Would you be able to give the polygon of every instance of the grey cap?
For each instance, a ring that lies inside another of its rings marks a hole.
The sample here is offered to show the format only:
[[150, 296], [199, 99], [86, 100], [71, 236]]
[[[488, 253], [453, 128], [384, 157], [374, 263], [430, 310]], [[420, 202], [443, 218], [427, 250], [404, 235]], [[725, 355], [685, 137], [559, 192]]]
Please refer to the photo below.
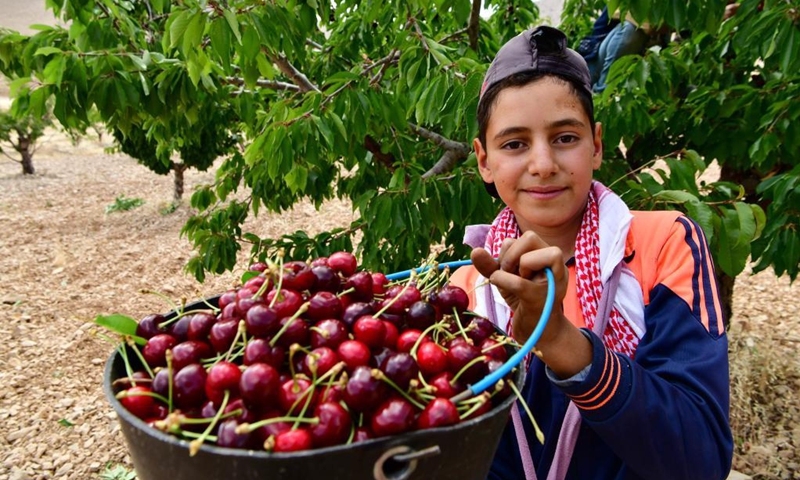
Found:
[[586, 63], [582, 56], [575, 51], [567, 47], [567, 40], [565, 34], [556, 28], [545, 26], [539, 26], [521, 33], [501, 47], [491, 64], [486, 74], [480, 93], [480, 100], [489, 88], [495, 84], [512, 75], [525, 72], [538, 72], [552, 74], [573, 80], [577, 86], [583, 87], [590, 96], [592, 92], [590, 74]]

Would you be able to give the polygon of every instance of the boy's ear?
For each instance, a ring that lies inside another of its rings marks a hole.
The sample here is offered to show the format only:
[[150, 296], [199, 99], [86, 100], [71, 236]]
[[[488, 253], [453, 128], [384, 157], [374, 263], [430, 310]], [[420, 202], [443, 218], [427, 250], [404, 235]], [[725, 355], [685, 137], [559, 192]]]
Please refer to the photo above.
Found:
[[593, 139], [593, 149], [592, 164], [594, 171], [600, 168], [602, 161], [603, 152], [602, 133], [602, 124], [599, 122], [595, 122], [595, 129]]
[[480, 174], [484, 182], [489, 183], [493, 183], [492, 171], [488, 168], [487, 157], [487, 153], [483, 146], [478, 138], [474, 138], [473, 141], [473, 147], [476, 153], [477, 162]]

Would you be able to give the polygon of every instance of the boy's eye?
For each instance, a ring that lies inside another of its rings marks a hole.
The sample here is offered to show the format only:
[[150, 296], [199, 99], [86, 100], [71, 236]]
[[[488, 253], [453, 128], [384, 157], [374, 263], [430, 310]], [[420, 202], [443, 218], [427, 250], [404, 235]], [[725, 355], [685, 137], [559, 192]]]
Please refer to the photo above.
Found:
[[578, 137], [574, 135], [568, 134], [560, 136], [556, 139], [556, 143], [560, 143], [564, 144], [573, 143], [577, 141], [578, 141]]
[[519, 141], [509, 141], [502, 146], [503, 149], [514, 150], [519, 149], [524, 147], [523, 143]]

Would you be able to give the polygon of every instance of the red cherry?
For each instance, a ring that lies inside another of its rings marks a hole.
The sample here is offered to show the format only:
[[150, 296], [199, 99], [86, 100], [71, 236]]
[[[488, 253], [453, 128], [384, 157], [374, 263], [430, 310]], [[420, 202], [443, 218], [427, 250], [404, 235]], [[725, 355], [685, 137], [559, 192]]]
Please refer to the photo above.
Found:
[[405, 399], [399, 398], [393, 398], [388, 400], [379, 406], [374, 413], [371, 419], [371, 431], [378, 437], [401, 434], [414, 428], [415, 420], [415, 413], [413, 405]]
[[220, 423], [217, 433], [217, 445], [221, 447], [244, 449], [253, 446], [255, 436], [250, 433], [237, 433], [236, 430], [238, 424], [237, 420], [231, 418], [225, 420]]
[[469, 303], [469, 298], [466, 291], [454, 285], [445, 285], [438, 293], [437, 305], [444, 314], [452, 314], [454, 308], [459, 314], [460, 314], [467, 310]]
[[359, 318], [353, 325], [353, 334], [356, 339], [362, 342], [372, 349], [377, 349], [383, 345], [386, 335], [386, 328], [383, 321], [370, 315], [366, 315]]
[[147, 342], [142, 351], [145, 360], [149, 366], [153, 368], [155, 367], [166, 366], [166, 351], [173, 348], [177, 344], [177, 340], [170, 334], [163, 333], [151, 337]]
[[491, 338], [486, 338], [480, 345], [480, 349], [482, 354], [501, 362], [505, 362], [508, 358], [508, 353], [505, 346], [501, 346], [499, 342]]
[[259, 289], [254, 287], [250, 287], [243, 287], [237, 291], [235, 304], [237, 311], [241, 317], [245, 316], [249, 309], [253, 306], [264, 302], [263, 296], [255, 296]]
[[302, 378], [294, 378], [286, 381], [281, 385], [278, 398], [281, 409], [288, 414], [297, 414], [308, 404], [306, 411], [311, 413], [316, 402], [317, 393], [311, 393], [303, 395], [312, 385], [310, 381]]
[[193, 340], [208, 341], [209, 334], [212, 326], [217, 322], [217, 318], [213, 314], [202, 312], [191, 316], [187, 331], [187, 336], [189, 340]]
[[261, 262], [256, 262], [252, 264], [248, 267], [248, 271], [264, 272], [268, 267], [267, 263]]
[[315, 324], [310, 333], [310, 341], [312, 348], [327, 347], [334, 349], [338, 347], [342, 342], [348, 339], [348, 330], [344, 323], [333, 318], [322, 320]]
[[343, 342], [338, 346], [337, 351], [339, 357], [346, 365], [347, 370], [351, 371], [359, 366], [367, 366], [372, 358], [370, 350], [364, 343], [356, 340], [348, 340]]
[[224, 398], [225, 390], [230, 392], [230, 398], [238, 397], [239, 391], [239, 386], [241, 375], [241, 371], [237, 365], [227, 361], [220, 361], [214, 365], [209, 369], [205, 385], [206, 396], [217, 406], [221, 405]]
[[282, 276], [282, 288], [298, 291], [302, 291], [310, 289], [314, 285], [315, 278], [310, 266], [306, 263], [301, 261], [292, 261], [284, 264]]
[[219, 296], [218, 302], [218, 307], [222, 310], [230, 304], [235, 303], [236, 297], [236, 290], [229, 290]]
[[318, 257], [310, 262], [310, 266], [312, 267], [317, 266], [329, 266], [328, 263], [328, 257]]
[[368, 302], [372, 300], [374, 294], [373, 291], [373, 280], [372, 276], [369, 272], [363, 271], [362, 272], [358, 272], [350, 276], [345, 283], [345, 289], [354, 289], [353, 296], [360, 301]]
[[312, 367], [312, 363], [316, 363], [316, 376], [319, 377], [329, 371], [339, 362], [339, 358], [337, 355], [331, 348], [323, 346], [313, 350], [305, 357], [303, 365], [303, 370], [309, 377], [313, 377], [314, 373]]
[[280, 326], [280, 318], [274, 309], [270, 308], [265, 304], [256, 304], [249, 309], [245, 317], [246, 328], [249, 335], [258, 337], [262, 337], [273, 334], [279, 330]]
[[357, 260], [353, 254], [349, 252], [335, 252], [328, 257], [328, 265], [336, 271], [347, 277], [351, 276], [356, 272], [357, 266]]
[[493, 324], [488, 319], [481, 317], [474, 317], [465, 328], [467, 336], [472, 340], [474, 345], [479, 345], [493, 334], [496, 330]]
[[383, 346], [392, 350], [396, 349], [396, 347], [399, 337], [399, 332], [397, 327], [392, 323], [386, 320], [382, 320], [385, 328], [385, 334], [383, 342]]
[[[278, 292], [272, 289], [267, 295], [266, 302], [267, 306], [271, 304], [277, 315], [280, 318], [293, 316], [300, 308], [303, 302], [302, 296], [296, 291], [285, 288], [283, 288]], [[278, 301], [277, 299], [273, 305], [273, 298], [278, 294]]]
[[267, 339], [256, 338], [248, 341], [244, 352], [243, 363], [248, 366], [257, 363], [265, 363], [277, 369], [280, 369], [285, 359], [285, 350], [283, 346], [277, 345], [271, 347]]
[[430, 380], [429, 383], [434, 389], [434, 396], [442, 398], [451, 398], [466, 389], [462, 382], [459, 381], [453, 382], [454, 375], [450, 372], [446, 371], [437, 375]]
[[161, 324], [166, 320], [164, 316], [156, 314], [152, 314], [145, 317], [139, 321], [136, 330], [136, 335], [145, 339], [149, 339], [156, 335], [167, 332], [167, 327], [161, 327]]
[[444, 371], [448, 368], [448, 364], [447, 355], [439, 345], [433, 342], [424, 342], [418, 347], [417, 354], [417, 362], [421, 371], [427, 376], [431, 376], [436, 375]]
[[[470, 362], [481, 355], [480, 349], [466, 342], [451, 342], [447, 352], [448, 367], [449, 371], [455, 374], [459, 372]], [[487, 371], [485, 362], [476, 362], [460, 375], [466, 383], [473, 383], [483, 377]]]
[[410, 329], [402, 332], [399, 336], [396, 345], [396, 351], [404, 353], [410, 353], [411, 350], [416, 343], [422, 333], [420, 330], [414, 329]]
[[291, 321], [291, 323], [283, 332], [279, 338], [278, 336], [277, 344], [286, 348], [290, 348], [294, 344], [307, 345], [309, 340], [309, 327], [307, 323], [300, 318], [285, 317], [280, 320], [281, 328]]
[[319, 423], [312, 426], [309, 430], [315, 447], [324, 447], [344, 443], [350, 433], [351, 421], [350, 414], [338, 403], [329, 402], [319, 404], [314, 411], [314, 417], [319, 418]]
[[219, 353], [227, 351], [231, 346], [238, 331], [238, 321], [234, 320], [228, 320], [215, 323], [210, 330], [209, 340], [214, 351]]
[[328, 318], [340, 318], [342, 311], [342, 306], [338, 297], [333, 293], [325, 291], [321, 291], [315, 293], [309, 300], [306, 315], [311, 319], [317, 321]]
[[174, 375], [173, 388], [174, 400], [178, 408], [185, 410], [193, 408], [199, 408], [206, 400], [205, 388], [207, 380], [207, 373], [204, 367], [198, 363], [188, 365]]
[[350, 409], [359, 412], [365, 412], [370, 410], [376, 406], [385, 396], [387, 387], [384, 382], [373, 377], [370, 368], [365, 366], [360, 366], [355, 368], [348, 380], [343, 393], [343, 397]]
[[172, 367], [174, 372], [177, 372], [189, 364], [198, 363], [204, 358], [208, 358], [212, 356], [212, 348], [208, 343], [195, 340], [188, 340], [179, 344], [172, 348]]
[[386, 293], [389, 281], [385, 274], [381, 273], [371, 273], [372, 281], [372, 287], [373, 295], [383, 295]]
[[342, 321], [351, 329], [356, 320], [362, 316], [374, 314], [376, 312], [370, 303], [362, 302], [355, 302], [345, 308], [342, 317]]
[[311, 449], [313, 444], [312, 437], [308, 430], [298, 428], [298, 429], [286, 431], [280, 434], [275, 437], [275, 443], [273, 449], [274, 452], [291, 452], [307, 450]]
[[155, 410], [155, 399], [145, 394], [153, 393], [149, 387], [141, 386], [136, 386], [125, 390], [129, 396], [120, 399], [121, 404], [131, 413], [141, 419], [149, 418]]
[[362, 442], [374, 438], [374, 434], [366, 427], [359, 427], [355, 429], [353, 441], [355, 443]]
[[243, 399], [248, 407], [256, 409], [263, 409], [277, 403], [278, 393], [280, 386], [278, 371], [273, 367], [265, 363], [256, 363], [247, 367], [241, 375], [239, 383], [239, 390]]
[[443, 398], [436, 398], [428, 404], [418, 418], [416, 424], [418, 429], [424, 429], [452, 425], [458, 423], [460, 419], [458, 411], [456, 407], [449, 399]]

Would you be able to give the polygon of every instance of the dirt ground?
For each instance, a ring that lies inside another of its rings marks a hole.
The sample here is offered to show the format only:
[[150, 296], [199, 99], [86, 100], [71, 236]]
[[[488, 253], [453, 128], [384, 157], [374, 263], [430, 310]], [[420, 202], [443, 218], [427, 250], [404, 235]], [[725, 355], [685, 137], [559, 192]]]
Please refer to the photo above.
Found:
[[[203, 297], [223, 291], [242, 271], [211, 278], [201, 285], [181, 271], [192, 252], [187, 240], [179, 238], [179, 230], [191, 211], [185, 205], [169, 215], [159, 212], [171, 199], [171, 178], [155, 175], [123, 155], [104, 152], [110, 144], [87, 138], [76, 146], [58, 132], [50, 132], [34, 158], [36, 176], [22, 176], [19, 164], [0, 160], [0, 339], [0, 480], [67, 479], [81, 480], [100, 477], [110, 466], [131, 467], [117, 420], [101, 389], [103, 363], [114, 348], [99, 337], [92, 321], [96, 315], [118, 312], [137, 318], [169, 309], [158, 297], [139, 293], [143, 289], [159, 290], [174, 299]], [[735, 300], [736, 316], [731, 334], [732, 422], [738, 440], [734, 468], [758, 478], [800, 478], [800, 429], [799, 364], [795, 353], [800, 341], [797, 315], [800, 305], [800, 286], [766, 272], [756, 275], [743, 274], [737, 281]], [[347, 204], [331, 203], [318, 212], [306, 204], [283, 216], [262, 215], [251, 223], [258, 233], [275, 235], [300, 229], [316, 232], [323, 228], [349, 223], [352, 214]], [[132, 211], [106, 214], [104, 208], [120, 196], [143, 198], [144, 205]], [[213, 179], [213, 172], [187, 174], [187, 188]]]

